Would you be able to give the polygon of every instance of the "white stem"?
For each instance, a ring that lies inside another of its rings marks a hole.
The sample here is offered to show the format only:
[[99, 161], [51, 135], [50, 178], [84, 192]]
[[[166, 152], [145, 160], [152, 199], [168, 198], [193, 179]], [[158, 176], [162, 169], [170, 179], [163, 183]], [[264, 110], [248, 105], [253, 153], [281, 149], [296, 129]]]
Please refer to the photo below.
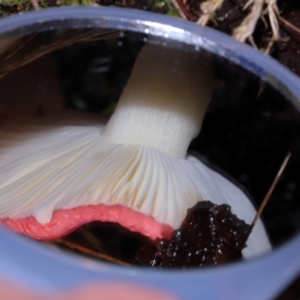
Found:
[[210, 62], [197, 55], [172, 49], [159, 45], [147, 44], [143, 48], [136, 61], [130, 78], [116, 109], [105, 129], [103, 135], [110, 140], [116, 143], [149, 146], [176, 157], [185, 158], [188, 147], [192, 139], [196, 137], [200, 130], [202, 122], [208, 103], [211, 98], [213, 87], [213, 74]]

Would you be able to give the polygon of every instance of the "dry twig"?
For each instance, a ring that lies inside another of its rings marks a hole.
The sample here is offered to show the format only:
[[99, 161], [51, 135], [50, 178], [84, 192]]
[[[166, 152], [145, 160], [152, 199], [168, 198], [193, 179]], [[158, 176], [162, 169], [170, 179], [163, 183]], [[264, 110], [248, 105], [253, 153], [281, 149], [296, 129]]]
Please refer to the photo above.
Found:
[[181, 17], [184, 19], [187, 19], [186, 15], [183, 10], [180, 6], [178, 2], [176, 1], [178, 0], [171, 0], [172, 5], [173, 5], [177, 12], [180, 16]]
[[39, 10], [40, 8], [38, 4], [38, 1], [36, 0], [31, 0], [31, 3], [34, 9], [35, 10]]
[[291, 29], [296, 32], [296, 33], [300, 35], [300, 30], [299, 28], [292, 24], [288, 21], [282, 17], [279, 16], [278, 18], [281, 23], [288, 28]]
[[76, 250], [84, 254], [90, 255], [95, 257], [98, 258], [111, 262], [121, 265], [126, 266], [130, 266], [130, 264], [120, 260], [114, 258], [108, 255], [95, 251], [80, 245], [73, 242], [68, 241], [63, 239], [57, 239], [52, 241], [53, 243], [63, 245], [71, 249]]
[[275, 178], [272, 183], [263, 200], [252, 223], [251, 226], [253, 228], [255, 224], [260, 217], [272, 193], [282, 174], [285, 169], [288, 162], [292, 153], [288, 152], [280, 167], [278, 172], [277, 173]]
[[215, 17], [215, 13], [222, 5], [224, 1], [225, 0], [209, 0], [200, 4], [200, 8], [203, 13], [201, 17], [197, 20], [197, 24], [204, 26], [206, 25], [208, 21], [214, 21], [212, 22], [216, 23]]
[[269, 19], [271, 28], [272, 30], [272, 36], [268, 44], [266, 50], [265, 48], [265, 53], [269, 53], [275, 41], [283, 40], [283, 39], [280, 35], [279, 29], [278, 18], [280, 14], [279, 11], [277, 4], [277, 0], [266, 0], [267, 6], [267, 7], [263, 12], [263, 14], [268, 14]]
[[[272, 36], [264, 52], [268, 54], [275, 41], [283, 40], [282, 39], [279, 32], [279, 26], [278, 22], [279, 14], [279, 10], [277, 4], [277, 0], [249, 0], [245, 5], [244, 9], [248, 8], [252, 3], [253, 5], [251, 11], [241, 24], [241, 25], [236, 28], [233, 33], [233, 37], [242, 42], [244, 42], [248, 39], [253, 46], [257, 48], [252, 36], [258, 21], [261, 17], [264, 21], [263, 16], [268, 15], [271, 28], [272, 32]], [[264, 4], [268, 5], [263, 11]]]
[[252, 37], [252, 35], [255, 29], [257, 23], [262, 14], [263, 8], [263, 7], [265, 0], [249, 0], [246, 4], [244, 8], [245, 9], [247, 9], [252, 3], [253, 5], [251, 11], [248, 15], [238, 27], [234, 30], [233, 35], [234, 38], [242, 42], [245, 42], [248, 38], [249, 40], [253, 46], [257, 48], [255, 43]]

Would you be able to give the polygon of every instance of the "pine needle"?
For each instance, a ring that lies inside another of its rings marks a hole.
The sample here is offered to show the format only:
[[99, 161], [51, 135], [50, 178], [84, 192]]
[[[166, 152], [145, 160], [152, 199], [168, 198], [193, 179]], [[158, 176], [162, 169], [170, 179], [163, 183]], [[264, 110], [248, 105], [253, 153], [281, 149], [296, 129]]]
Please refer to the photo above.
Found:
[[67, 30], [52, 37], [43, 42], [37, 41], [35, 33], [29, 35], [24, 37], [20, 37], [17, 41], [2, 53], [0, 53], [0, 78], [12, 70], [25, 65], [46, 54], [78, 42], [82, 42], [98, 40], [106, 40], [118, 37], [120, 31], [99, 29], [80, 30], [77, 31]]
[[288, 162], [291, 156], [291, 152], [288, 152], [288, 153], [282, 163], [273, 181], [264, 198], [261, 204], [253, 221], [251, 225], [252, 229], [253, 228], [255, 224], [260, 217], [265, 207], [268, 202], [270, 197], [273, 192], [275, 187], [277, 184], [282, 174], [285, 169]]
[[55, 239], [57, 240], [53, 240], [52, 243], [63, 245], [71, 249], [76, 250], [84, 254], [86, 254], [94, 257], [97, 258], [117, 264], [128, 267], [130, 264], [112, 257], [110, 256], [99, 252], [85, 247], [78, 244], [74, 242], [69, 241], [62, 239]]

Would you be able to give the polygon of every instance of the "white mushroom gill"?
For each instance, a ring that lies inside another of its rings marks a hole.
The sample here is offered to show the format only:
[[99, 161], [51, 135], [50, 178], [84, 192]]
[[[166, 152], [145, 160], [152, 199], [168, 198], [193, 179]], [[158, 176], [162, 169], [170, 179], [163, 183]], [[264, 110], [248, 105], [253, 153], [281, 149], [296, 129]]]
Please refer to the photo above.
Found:
[[128, 83], [120, 99], [116, 109], [105, 129], [103, 135], [113, 142], [119, 143], [140, 145], [152, 147], [173, 156], [180, 158], [185, 158], [189, 144], [196, 137], [199, 132], [206, 109], [212, 95], [214, 79], [210, 63], [203, 58], [195, 57], [190, 53], [179, 52], [154, 45], [148, 44], [139, 55]]
[[[217, 204], [229, 204], [232, 208], [232, 212], [248, 223], [252, 222], [256, 212], [250, 201], [242, 191], [223, 177], [207, 167], [194, 157], [187, 155], [187, 149], [191, 141], [199, 132], [204, 114], [213, 91], [213, 74], [210, 63], [206, 60], [160, 46], [147, 44], [137, 58], [132, 74], [113, 115], [106, 126], [91, 120], [66, 124], [63, 120], [70, 121], [68, 115], [23, 119], [8, 120], [0, 127], [0, 219], [34, 216], [39, 223], [44, 224], [50, 222], [53, 212], [58, 209], [68, 209], [80, 206], [101, 204], [126, 206], [145, 215], [150, 216], [160, 223], [169, 225], [174, 229], [179, 227], [186, 214], [187, 210], [201, 200], [209, 200]], [[243, 253], [246, 258], [269, 250], [270, 245], [262, 223], [258, 221], [248, 241], [248, 246]]]

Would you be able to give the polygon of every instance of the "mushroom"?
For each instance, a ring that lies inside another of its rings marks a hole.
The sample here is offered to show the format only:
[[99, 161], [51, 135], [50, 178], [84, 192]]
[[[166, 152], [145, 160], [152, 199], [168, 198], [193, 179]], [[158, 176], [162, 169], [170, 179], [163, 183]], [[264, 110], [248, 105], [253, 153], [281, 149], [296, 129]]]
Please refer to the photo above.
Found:
[[[113, 114], [106, 125], [92, 117], [76, 119], [66, 113], [34, 118], [21, 117], [4, 119], [0, 131], [0, 222], [17, 231], [38, 239], [51, 239], [64, 235], [88, 222], [97, 220], [101, 221], [116, 222], [133, 231], [137, 231], [153, 240], [157, 238], [169, 238], [174, 230], [179, 227], [186, 214], [187, 210], [201, 200], [210, 200], [216, 204], [229, 204], [234, 214], [248, 223], [252, 222], [256, 212], [248, 197], [236, 186], [219, 174], [209, 168], [196, 158], [187, 154], [187, 150], [191, 141], [199, 133], [204, 115], [213, 91], [214, 79], [211, 63], [206, 58], [151, 43], [147, 43], [143, 48], [136, 61], [130, 78]], [[242, 252], [245, 258], [267, 251], [271, 248], [262, 222], [258, 221], [249, 238], [247, 248]]]

